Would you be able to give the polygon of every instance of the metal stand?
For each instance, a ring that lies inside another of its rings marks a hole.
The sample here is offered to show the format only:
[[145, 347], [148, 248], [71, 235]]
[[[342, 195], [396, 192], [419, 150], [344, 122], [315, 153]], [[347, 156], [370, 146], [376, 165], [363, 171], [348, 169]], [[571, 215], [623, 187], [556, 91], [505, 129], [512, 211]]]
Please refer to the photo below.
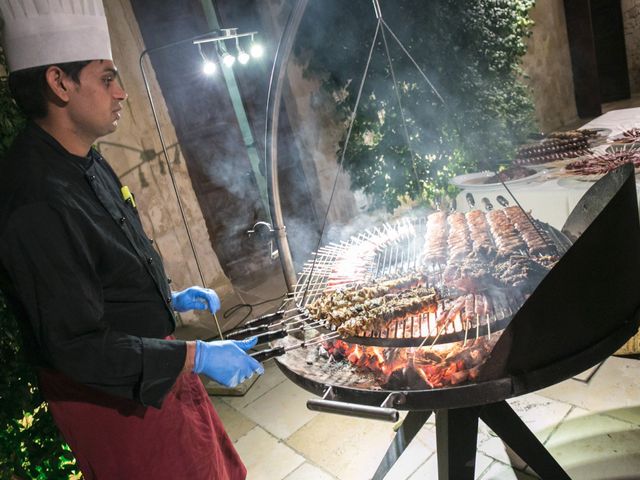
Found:
[[371, 480], [382, 480], [411, 442], [415, 436], [426, 422], [433, 412], [430, 411], [409, 411], [397, 432], [385, 455]]
[[571, 480], [568, 475], [513, 410], [506, 401], [486, 405], [480, 409], [480, 417], [503, 441], [543, 479]]
[[460, 480], [474, 480], [477, 441], [478, 421], [478, 407], [441, 410], [436, 410], [436, 429], [438, 472], [438, 479], [443, 480], [455, 479]]
[[[571, 480], [567, 474], [513, 410], [506, 401], [502, 401], [478, 407], [436, 410], [436, 428], [438, 471], [439, 480], [474, 480], [477, 443], [478, 419], [482, 419], [503, 441], [543, 479]], [[382, 480], [392, 467], [431, 415], [432, 411], [410, 411], [398, 431], [374, 475], [372, 480]]]

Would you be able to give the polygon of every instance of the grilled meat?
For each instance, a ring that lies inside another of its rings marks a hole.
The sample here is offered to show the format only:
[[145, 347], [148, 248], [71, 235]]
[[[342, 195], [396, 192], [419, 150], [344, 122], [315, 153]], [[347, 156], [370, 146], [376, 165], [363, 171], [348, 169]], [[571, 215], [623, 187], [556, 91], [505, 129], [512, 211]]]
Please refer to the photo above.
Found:
[[375, 283], [326, 290], [306, 306], [312, 317], [321, 320], [344, 336], [369, 336], [373, 333], [395, 337], [435, 336], [478, 327], [512, 314], [558, 260], [558, 252], [541, 227], [536, 228], [527, 214], [516, 206], [485, 213], [477, 210], [466, 213], [455, 212], [449, 215], [443, 212], [437, 212], [428, 216], [422, 257], [424, 263], [418, 270], [387, 278], [378, 278]]
[[626, 163], [633, 163], [635, 169], [640, 168], [640, 152], [632, 150], [628, 151], [621, 151], [588, 157], [568, 164], [565, 168], [566, 172], [575, 175], [601, 175], [613, 170]]

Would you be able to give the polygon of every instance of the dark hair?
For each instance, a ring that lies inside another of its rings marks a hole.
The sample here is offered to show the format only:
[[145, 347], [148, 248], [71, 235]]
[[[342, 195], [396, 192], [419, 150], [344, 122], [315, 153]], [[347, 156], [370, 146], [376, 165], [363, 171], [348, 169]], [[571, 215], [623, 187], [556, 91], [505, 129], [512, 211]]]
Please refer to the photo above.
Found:
[[[10, 90], [13, 97], [20, 109], [30, 118], [44, 118], [47, 114], [47, 108], [46, 93], [48, 86], [46, 80], [45, 73], [51, 65], [46, 65], [17, 71], [10, 74], [8, 81]], [[91, 61], [78, 61], [58, 64], [54, 64], [72, 78], [74, 82], [79, 83], [79, 77], [81, 70]]]

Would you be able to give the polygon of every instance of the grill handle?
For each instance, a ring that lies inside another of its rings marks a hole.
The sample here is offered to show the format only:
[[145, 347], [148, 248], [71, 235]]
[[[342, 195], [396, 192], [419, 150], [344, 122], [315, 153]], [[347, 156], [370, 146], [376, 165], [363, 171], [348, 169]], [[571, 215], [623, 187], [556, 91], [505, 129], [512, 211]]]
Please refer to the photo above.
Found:
[[489, 199], [487, 197], [483, 197], [481, 200], [484, 206], [486, 211], [492, 211], [494, 207], [493, 206]]
[[500, 195], [499, 194], [496, 198], [497, 202], [502, 206], [504, 207], [508, 207], [509, 206], [509, 202], [504, 196]]
[[309, 399], [307, 402], [307, 407], [309, 410], [357, 417], [371, 419], [393, 422], [397, 422], [399, 418], [399, 411], [395, 409], [391, 408], [363, 405], [323, 399]]
[[[233, 339], [237, 340], [260, 334], [266, 332], [269, 328], [269, 324], [274, 321], [282, 319], [285, 310], [279, 310], [279, 311], [269, 314], [264, 315], [248, 321], [243, 326], [243, 328], [228, 332], [225, 336], [226, 339]], [[219, 340], [221, 337], [212, 337], [205, 340], [206, 341]], [[259, 340], [259, 343], [261, 343], [272, 340]], [[282, 337], [274, 337], [277, 338], [284, 338]]]

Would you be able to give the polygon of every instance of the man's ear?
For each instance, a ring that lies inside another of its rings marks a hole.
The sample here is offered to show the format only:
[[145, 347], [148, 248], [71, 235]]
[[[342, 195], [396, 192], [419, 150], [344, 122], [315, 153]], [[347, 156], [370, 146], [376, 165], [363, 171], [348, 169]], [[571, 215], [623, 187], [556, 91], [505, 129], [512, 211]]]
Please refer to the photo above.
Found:
[[69, 88], [71, 87], [72, 81], [61, 68], [55, 65], [48, 68], [45, 73], [45, 79], [50, 90], [57, 101], [65, 103], [69, 102]]

